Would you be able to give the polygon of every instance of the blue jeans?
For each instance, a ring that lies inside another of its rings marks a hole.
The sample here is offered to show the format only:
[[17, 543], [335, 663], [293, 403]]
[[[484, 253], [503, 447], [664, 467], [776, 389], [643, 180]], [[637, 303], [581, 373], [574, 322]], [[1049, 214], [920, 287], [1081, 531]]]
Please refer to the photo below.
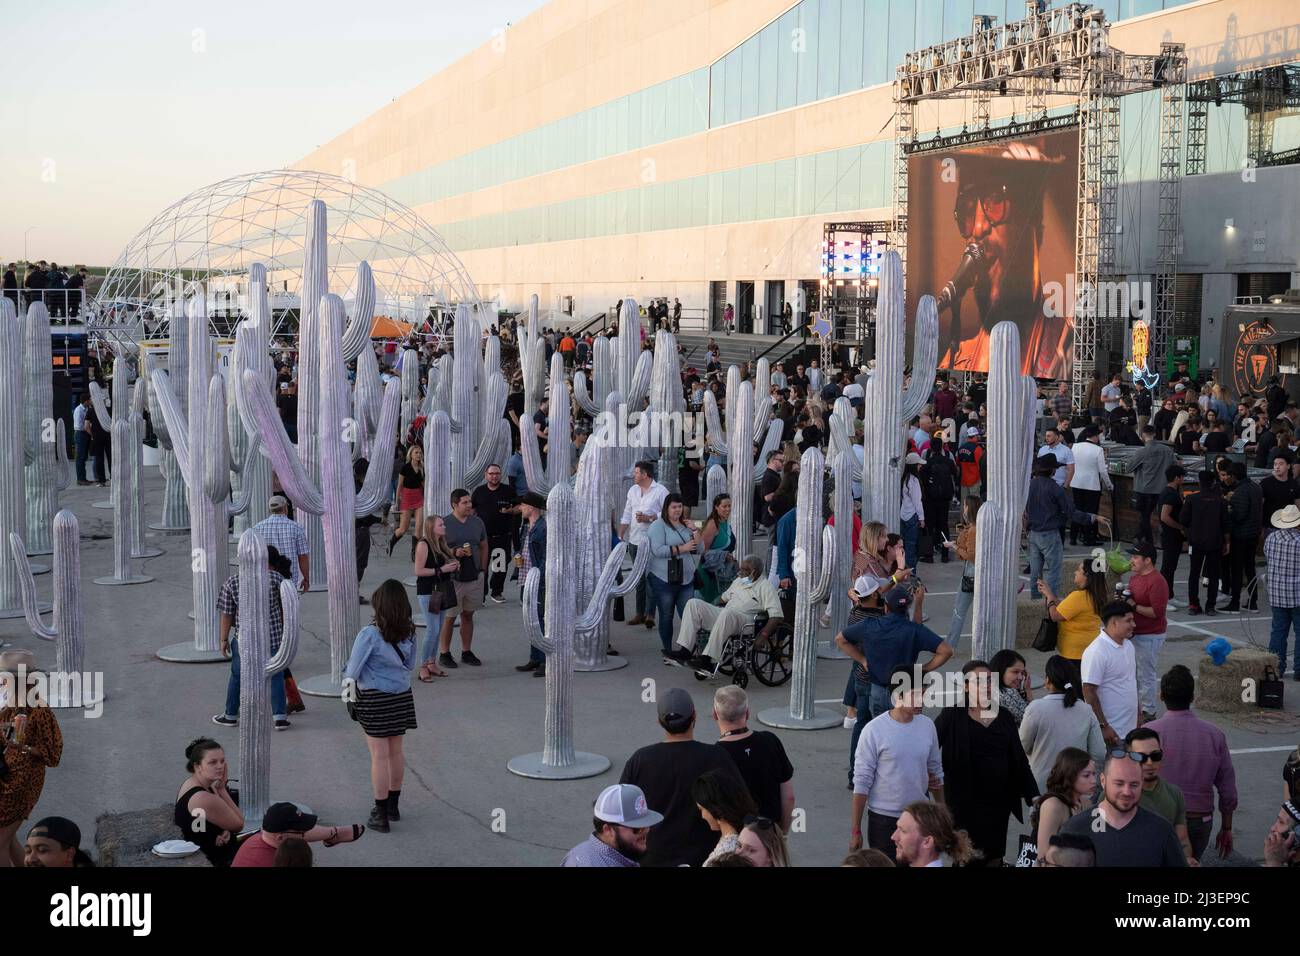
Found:
[[1158, 656], [1166, 637], [1164, 633], [1154, 634], [1132, 635], [1135, 652], [1136, 674], [1140, 709], [1145, 713], [1157, 714], [1157, 694], [1159, 682], [1158, 670]]
[[1030, 530], [1027, 535], [1028, 543], [1028, 555], [1030, 571], [1029, 592], [1031, 596], [1038, 597], [1037, 584], [1040, 578], [1046, 580], [1053, 594], [1059, 594], [1062, 563], [1063, 544], [1058, 530], [1042, 531]]
[[852, 730], [850, 751], [849, 780], [853, 780], [856, 751], [861, 733], [867, 722], [890, 709], [889, 688], [872, 682], [867, 684], [855, 682], [857, 693], [857, 717]]
[[[232, 638], [230, 643], [231, 649], [231, 671], [228, 683], [225, 710], [225, 717], [238, 718], [240, 707], [240, 661], [237, 638]], [[274, 720], [282, 720], [287, 718], [287, 705], [284, 675], [281, 671], [271, 679], [271, 701]]]
[[912, 518], [901, 520], [900, 533], [903, 540], [905, 551], [905, 562], [907, 567], [915, 569], [917, 565], [917, 547], [919, 535], [919, 516], [913, 516]]
[[427, 663], [435, 659], [438, 655], [440, 633], [444, 617], [445, 611], [430, 612], [429, 607], [429, 601], [430, 595], [417, 595], [417, 600], [426, 622], [426, 632], [420, 660], [421, 664]]
[[77, 481], [82, 482], [87, 481], [86, 466], [89, 458], [91, 443], [89, 433], [82, 431], [74, 434], [75, 444], [75, 468]]
[[1278, 656], [1279, 673], [1286, 671], [1286, 656], [1288, 637], [1293, 627], [1297, 638], [1293, 651], [1294, 670], [1300, 670], [1300, 607], [1273, 607], [1269, 650]]
[[680, 617], [694, 592], [692, 583], [677, 585], [670, 584], [653, 574], [647, 573], [649, 584], [657, 619], [657, 625], [663, 651], [667, 652], [672, 650], [674, 609]]
[[[962, 591], [959, 586], [954, 601], [954, 608], [949, 631], [946, 640], [956, 654], [973, 603], [974, 593]], [[966, 562], [964, 575], [974, 575], [973, 562]]]

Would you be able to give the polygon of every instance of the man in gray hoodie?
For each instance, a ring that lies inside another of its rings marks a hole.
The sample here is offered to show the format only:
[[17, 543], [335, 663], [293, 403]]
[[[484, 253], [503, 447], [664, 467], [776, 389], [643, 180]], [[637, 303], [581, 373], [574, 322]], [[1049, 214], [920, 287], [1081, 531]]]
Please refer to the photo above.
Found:
[[1166, 469], [1177, 462], [1177, 455], [1170, 446], [1157, 440], [1154, 426], [1146, 425], [1140, 430], [1144, 445], [1132, 458], [1130, 465], [1139, 512], [1139, 525], [1134, 540], [1153, 541], [1151, 517], [1167, 484]]

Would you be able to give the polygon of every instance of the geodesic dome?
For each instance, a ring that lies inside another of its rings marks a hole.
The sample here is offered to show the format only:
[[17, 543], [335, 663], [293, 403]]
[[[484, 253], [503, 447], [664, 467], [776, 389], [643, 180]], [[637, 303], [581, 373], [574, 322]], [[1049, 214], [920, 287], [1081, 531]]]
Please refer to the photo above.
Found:
[[367, 261], [372, 269], [376, 293], [375, 313], [406, 322], [441, 324], [441, 317], [460, 303], [479, 303], [476, 290], [462, 263], [433, 228], [411, 210], [377, 190], [331, 174], [296, 170], [278, 170], [237, 176], [197, 190], [161, 212], [129, 242], [112, 267], [91, 304], [88, 327], [118, 347], [167, 336], [177, 294], [196, 281], [205, 284], [213, 335], [229, 337], [238, 321], [248, 315], [248, 266], [257, 261], [266, 266], [272, 313], [272, 336], [296, 332], [308, 205], [315, 198], [327, 204], [329, 290], [342, 297], [351, 314], [357, 263]]

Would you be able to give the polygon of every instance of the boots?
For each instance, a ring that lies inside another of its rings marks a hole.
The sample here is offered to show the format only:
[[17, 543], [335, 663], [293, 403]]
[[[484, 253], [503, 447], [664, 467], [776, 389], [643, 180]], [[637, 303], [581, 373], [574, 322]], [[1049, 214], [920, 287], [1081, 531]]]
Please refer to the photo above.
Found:
[[387, 802], [387, 816], [390, 821], [400, 821], [400, 814], [398, 804], [401, 790], [389, 791]]
[[399, 539], [399, 535], [393, 534], [390, 539], [387, 550], [389, 556], [391, 556], [396, 545]]
[[388, 798], [374, 800], [374, 805], [367, 822], [367, 827], [377, 832], [389, 832]]

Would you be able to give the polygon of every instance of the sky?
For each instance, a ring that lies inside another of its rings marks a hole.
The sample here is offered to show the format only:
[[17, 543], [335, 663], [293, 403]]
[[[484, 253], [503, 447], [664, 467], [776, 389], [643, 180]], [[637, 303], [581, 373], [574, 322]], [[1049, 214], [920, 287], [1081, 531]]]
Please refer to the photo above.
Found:
[[330, 0], [166, 0], [51, 0], [42, 4], [3, 4], [5, 89], [0, 96], [0, 259], [10, 262], [27, 255], [64, 264], [111, 265], [133, 235], [169, 205], [194, 190], [233, 175], [291, 165], [386, 104], [545, 4], [543, 0], [491, 0], [477, 4], [442, 0], [381, 0], [365, 3]]

